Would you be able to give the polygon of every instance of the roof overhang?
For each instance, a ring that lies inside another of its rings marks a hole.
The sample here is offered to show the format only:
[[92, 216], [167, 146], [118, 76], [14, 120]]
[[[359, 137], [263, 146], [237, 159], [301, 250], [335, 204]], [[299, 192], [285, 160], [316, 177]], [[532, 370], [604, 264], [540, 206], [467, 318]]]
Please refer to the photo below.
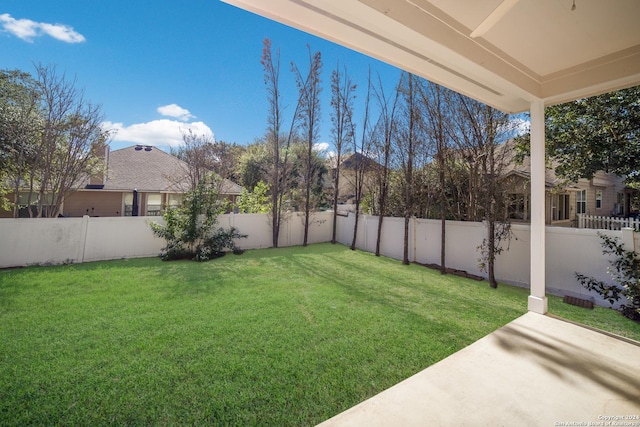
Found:
[[576, 0], [577, 7], [572, 11], [572, 0], [477, 0], [473, 1], [427, 0], [221, 0], [239, 7], [347, 47], [403, 69], [510, 113], [528, 110], [532, 101], [541, 100], [547, 105], [565, 102], [640, 84], [640, 26], [636, 23], [640, 12], [640, 0], [617, 0], [613, 2], [597, 0]]

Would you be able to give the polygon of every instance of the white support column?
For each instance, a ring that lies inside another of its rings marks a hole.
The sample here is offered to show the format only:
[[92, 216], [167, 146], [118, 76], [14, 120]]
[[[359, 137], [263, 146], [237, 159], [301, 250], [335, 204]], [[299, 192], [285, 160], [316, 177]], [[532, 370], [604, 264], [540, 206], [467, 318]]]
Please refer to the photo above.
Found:
[[544, 104], [542, 100], [536, 100], [531, 102], [530, 114], [531, 124], [530, 140], [531, 162], [531, 237], [530, 270], [530, 295], [528, 299], [528, 310], [545, 315], [548, 308], [548, 302], [546, 297], [545, 274], [545, 145], [545, 129]]

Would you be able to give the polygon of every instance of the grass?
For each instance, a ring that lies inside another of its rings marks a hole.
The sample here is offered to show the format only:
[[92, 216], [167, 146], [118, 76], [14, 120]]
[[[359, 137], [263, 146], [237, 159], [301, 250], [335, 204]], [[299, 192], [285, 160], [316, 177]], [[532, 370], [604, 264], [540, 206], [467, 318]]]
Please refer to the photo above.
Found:
[[[130, 424], [315, 425], [461, 349], [526, 312], [527, 290], [504, 285], [493, 291], [487, 284], [440, 273], [415, 265], [403, 266], [397, 261], [327, 243], [305, 247], [257, 250], [204, 263], [165, 262], [152, 258], [0, 271], [0, 425], [48, 424]], [[555, 314], [567, 317], [593, 316], [590, 321], [611, 324], [614, 332], [640, 339], [640, 328], [609, 309], [591, 311], [563, 304], [551, 296], [550, 307]]]

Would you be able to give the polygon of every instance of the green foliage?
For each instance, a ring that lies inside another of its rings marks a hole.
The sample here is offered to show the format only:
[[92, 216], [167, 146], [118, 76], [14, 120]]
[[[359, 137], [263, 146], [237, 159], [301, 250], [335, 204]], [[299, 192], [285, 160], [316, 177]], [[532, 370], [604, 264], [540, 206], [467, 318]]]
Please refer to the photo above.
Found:
[[[56, 217], [62, 210], [64, 198], [77, 189], [78, 182], [103, 170], [102, 148], [108, 143], [110, 132], [103, 127], [104, 118], [100, 106], [87, 101], [83, 95], [83, 91], [75, 87], [75, 81], [57, 73], [55, 66], [36, 65], [36, 78], [19, 70], [0, 70], [0, 186], [10, 185], [13, 192], [28, 190], [30, 201], [36, 201], [29, 215]], [[13, 216], [17, 216], [20, 208], [14, 204]]]
[[185, 193], [182, 206], [166, 209], [163, 213], [165, 225], [153, 222], [150, 224], [154, 234], [164, 239], [167, 244], [162, 250], [160, 255], [163, 260], [170, 260], [190, 258], [199, 261], [203, 261], [222, 256], [224, 249], [239, 251], [232, 239], [247, 237], [240, 234], [233, 228], [227, 231], [220, 229], [213, 231], [213, 227], [217, 224], [217, 216], [225, 211], [227, 203], [219, 198], [219, 180], [215, 175], [211, 174], [201, 179], [194, 190]]
[[[560, 176], [574, 182], [581, 178], [590, 179], [599, 170], [627, 177], [629, 183], [640, 182], [640, 86], [626, 89], [545, 108], [546, 145], [548, 157], [559, 162], [555, 172]], [[529, 154], [529, 134], [518, 139], [519, 158]]]
[[271, 202], [271, 198], [269, 194], [270, 186], [260, 179], [256, 184], [252, 191], [250, 191], [245, 187], [242, 191], [238, 199], [237, 204], [240, 213], [270, 213], [272, 208]]
[[245, 238], [248, 236], [238, 232], [238, 230], [234, 227], [232, 227], [228, 230], [224, 230], [223, 228], [219, 228], [212, 234], [204, 239], [202, 245], [196, 253], [194, 257], [194, 261], [205, 261], [223, 256], [225, 255], [225, 249], [233, 251], [234, 254], [241, 254], [244, 252], [235, 243], [234, 239]]
[[606, 283], [579, 273], [575, 273], [577, 279], [582, 286], [591, 291], [595, 291], [611, 304], [618, 301], [623, 297], [628, 301], [628, 304], [622, 304], [620, 310], [624, 316], [636, 321], [640, 322], [640, 259], [635, 252], [625, 250], [619, 240], [600, 233], [599, 236], [603, 240], [602, 245], [605, 249], [603, 251], [604, 255], [615, 256], [614, 260], [610, 261], [612, 268], [607, 269], [613, 280], [613, 283]]

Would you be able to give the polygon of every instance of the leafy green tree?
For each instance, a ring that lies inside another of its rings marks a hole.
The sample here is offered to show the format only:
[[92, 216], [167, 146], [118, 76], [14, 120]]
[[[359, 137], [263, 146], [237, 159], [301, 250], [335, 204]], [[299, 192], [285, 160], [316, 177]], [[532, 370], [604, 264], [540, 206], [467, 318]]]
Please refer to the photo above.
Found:
[[6, 198], [6, 194], [11, 191], [17, 194], [24, 180], [28, 165], [35, 162], [35, 152], [42, 121], [40, 108], [41, 94], [36, 81], [30, 74], [17, 70], [0, 70], [0, 208], [7, 210], [13, 209], [15, 217], [19, 207]]
[[612, 304], [618, 301], [623, 297], [627, 301], [619, 307], [622, 315], [640, 323], [640, 258], [636, 252], [626, 250], [621, 243], [618, 238], [613, 238], [603, 234], [599, 234], [604, 249], [602, 254], [615, 257], [610, 263], [613, 268], [608, 269], [614, 283], [607, 283], [579, 273], [575, 273], [576, 278], [581, 285], [587, 289], [595, 291]]
[[190, 258], [197, 261], [204, 261], [224, 255], [224, 249], [229, 249], [235, 252], [239, 250], [234, 243], [234, 239], [245, 237], [234, 228], [228, 230], [214, 229], [217, 223], [217, 216], [226, 211], [228, 202], [219, 197], [219, 179], [212, 173], [201, 178], [194, 189], [184, 194], [182, 206], [166, 209], [163, 213], [164, 225], [152, 221], [150, 225], [155, 235], [165, 240], [167, 244], [162, 250], [160, 255], [163, 260], [169, 260]]
[[60, 213], [64, 199], [77, 188], [78, 183], [104, 168], [102, 154], [111, 134], [102, 127], [103, 118], [101, 107], [86, 100], [83, 91], [77, 88], [75, 80], [57, 72], [55, 66], [36, 65], [36, 78], [19, 71], [1, 71], [0, 83], [2, 89], [0, 98], [0, 156], [3, 160], [0, 175], [5, 175], [0, 182], [10, 181], [15, 196], [13, 214], [18, 217], [19, 192], [26, 189], [27, 199], [24, 207], [28, 207], [29, 216], [54, 217]]
[[271, 205], [269, 193], [269, 186], [263, 181], [259, 181], [251, 191], [244, 187], [238, 199], [237, 204], [240, 213], [267, 213], [271, 212]]
[[[627, 177], [627, 183], [640, 184], [640, 86], [626, 89], [545, 108], [546, 142], [547, 153], [550, 158], [558, 161], [556, 172], [559, 176], [574, 182], [581, 178], [591, 179], [598, 170]], [[526, 156], [529, 152], [529, 135], [519, 139], [519, 148]]]

